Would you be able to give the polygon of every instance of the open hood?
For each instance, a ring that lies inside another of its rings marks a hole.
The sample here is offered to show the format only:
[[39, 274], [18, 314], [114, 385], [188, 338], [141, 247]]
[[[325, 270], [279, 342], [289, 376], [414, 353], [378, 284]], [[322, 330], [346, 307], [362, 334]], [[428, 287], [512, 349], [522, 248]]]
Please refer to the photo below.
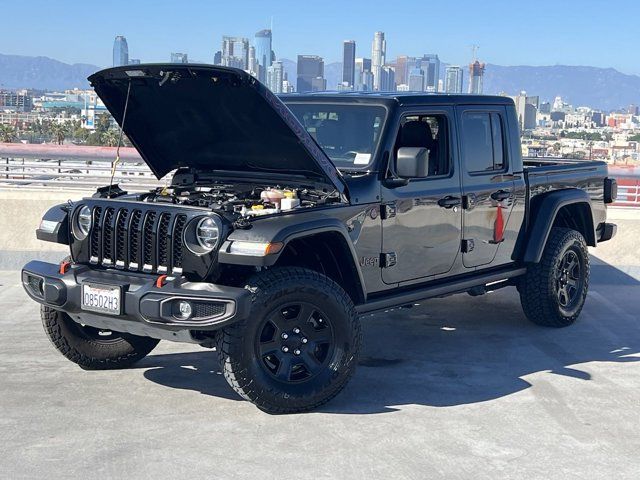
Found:
[[254, 77], [239, 69], [209, 65], [145, 64], [111, 68], [93, 74], [89, 80], [100, 98], [154, 173], [159, 179], [177, 167], [190, 167], [204, 171], [234, 172], [249, 176], [253, 173], [271, 175], [275, 178], [304, 180], [335, 187], [343, 195], [347, 189], [341, 175], [327, 156], [284, 104]]

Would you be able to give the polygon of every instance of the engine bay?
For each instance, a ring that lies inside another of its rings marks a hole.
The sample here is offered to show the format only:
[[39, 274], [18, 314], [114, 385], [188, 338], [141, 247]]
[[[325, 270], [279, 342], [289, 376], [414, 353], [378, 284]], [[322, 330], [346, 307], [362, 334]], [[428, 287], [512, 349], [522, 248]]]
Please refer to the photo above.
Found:
[[340, 201], [333, 191], [329, 193], [305, 188], [283, 187], [276, 185], [272, 186], [240, 185], [229, 184], [210, 187], [184, 187], [180, 186], [162, 187], [140, 195], [138, 201], [174, 204], [206, 208], [236, 220], [240, 218], [248, 218], [290, 211], [298, 209], [310, 208], [320, 205]]

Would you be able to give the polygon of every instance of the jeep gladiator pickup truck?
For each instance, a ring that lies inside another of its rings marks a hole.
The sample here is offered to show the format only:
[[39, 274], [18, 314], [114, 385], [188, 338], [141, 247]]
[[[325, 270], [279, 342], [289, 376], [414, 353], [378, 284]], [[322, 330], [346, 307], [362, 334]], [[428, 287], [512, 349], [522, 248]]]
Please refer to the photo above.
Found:
[[166, 186], [143, 193], [126, 193], [115, 184], [99, 188], [93, 196], [49, 209], [36, 232], [38, 239], [70, 245], [70, 256], [57, 265], [34, 260], [23, 267], [22, 280], [27, 294], [42, 305], [42, 319], [46, 333], [62, 355], [86, 369], [121, 368], [142, 359], [163, 339], [200, 344], [217, 350], [222, 370], [231, 388], [266, 412], [279, 413], [307, 411], [328, 401], [343, 388], [355, 370], [361, 343], [361, 315], [456, 293], [478, 295], [507, 286], [517, 287], [525, 314], [534, 323], [549, 327], [565, 327], [577, 320], [586, 298], [589, 279], [589, 247], [612, 238], [617, 226], [606, 222], [606, 206], [616, 197], [616, 185], [603, 162], [522, 162], [517, 114], [510, 98], [494, 96], [376, 93], [315, 94], [275, 96], [254, 78], [240, 70], [216, 66], [171, 64], [118, 67], [95, 73], [88, 80], [157, 178], [169, 177]]

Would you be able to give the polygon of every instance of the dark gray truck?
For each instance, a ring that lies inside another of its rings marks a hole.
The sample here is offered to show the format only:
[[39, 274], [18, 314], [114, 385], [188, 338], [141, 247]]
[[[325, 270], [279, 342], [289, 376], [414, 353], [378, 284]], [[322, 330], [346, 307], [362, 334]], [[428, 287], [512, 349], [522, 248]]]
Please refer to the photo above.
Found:
[[276, 96], [243, 71], [222, 67], [172, 64], [117, 67], [91, 75], [90, 83], [158, 179], [173, 173], [169, 186], [144, 193], [126, 193], [116, 185], [99, 188], [93, 196], [49, 209], [37, 231], [38, 239], [70, 245], [70, 256], [59, 264], [31, 261], [21, 273], [27, 295], [42, 305], [42, 319], [49, 338], [64, 356], [86, 369], [121, 368], [145, 357], [163, 339], [216, 347], [224, 374], [234, 391], [271, 413], [300, 412], [319, 406], [340, 392], [354, 372], [361, 344], [361, 315], [456, 293], [478, 295], [507, 286], [517, 287], [526, 316], [535, 324], [560, 328], [575, 322], [586, 300], [589, 278], [588, 248], [613, 237], [617, 228], [606, 220], [606, 205], [616, 198], [616, 185], [603, 162], [523, 164], [515, 106], [509, 98], [488, 96], [409, 94], [324, 94]]

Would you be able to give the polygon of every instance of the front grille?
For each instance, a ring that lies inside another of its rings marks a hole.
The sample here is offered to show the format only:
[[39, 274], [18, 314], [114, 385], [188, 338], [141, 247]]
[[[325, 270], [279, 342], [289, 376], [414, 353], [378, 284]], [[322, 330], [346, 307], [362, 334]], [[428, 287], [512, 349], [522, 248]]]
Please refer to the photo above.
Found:
[[93, 206], [93, 227], [89, 237], [90, 243], [91, 263], [149, 273], [159, 273], [178, 274], [182, 273], [183, 248], [182, 234], [187, 222], [187, 216], [182, 213], [162, 212], [134, 208]]

